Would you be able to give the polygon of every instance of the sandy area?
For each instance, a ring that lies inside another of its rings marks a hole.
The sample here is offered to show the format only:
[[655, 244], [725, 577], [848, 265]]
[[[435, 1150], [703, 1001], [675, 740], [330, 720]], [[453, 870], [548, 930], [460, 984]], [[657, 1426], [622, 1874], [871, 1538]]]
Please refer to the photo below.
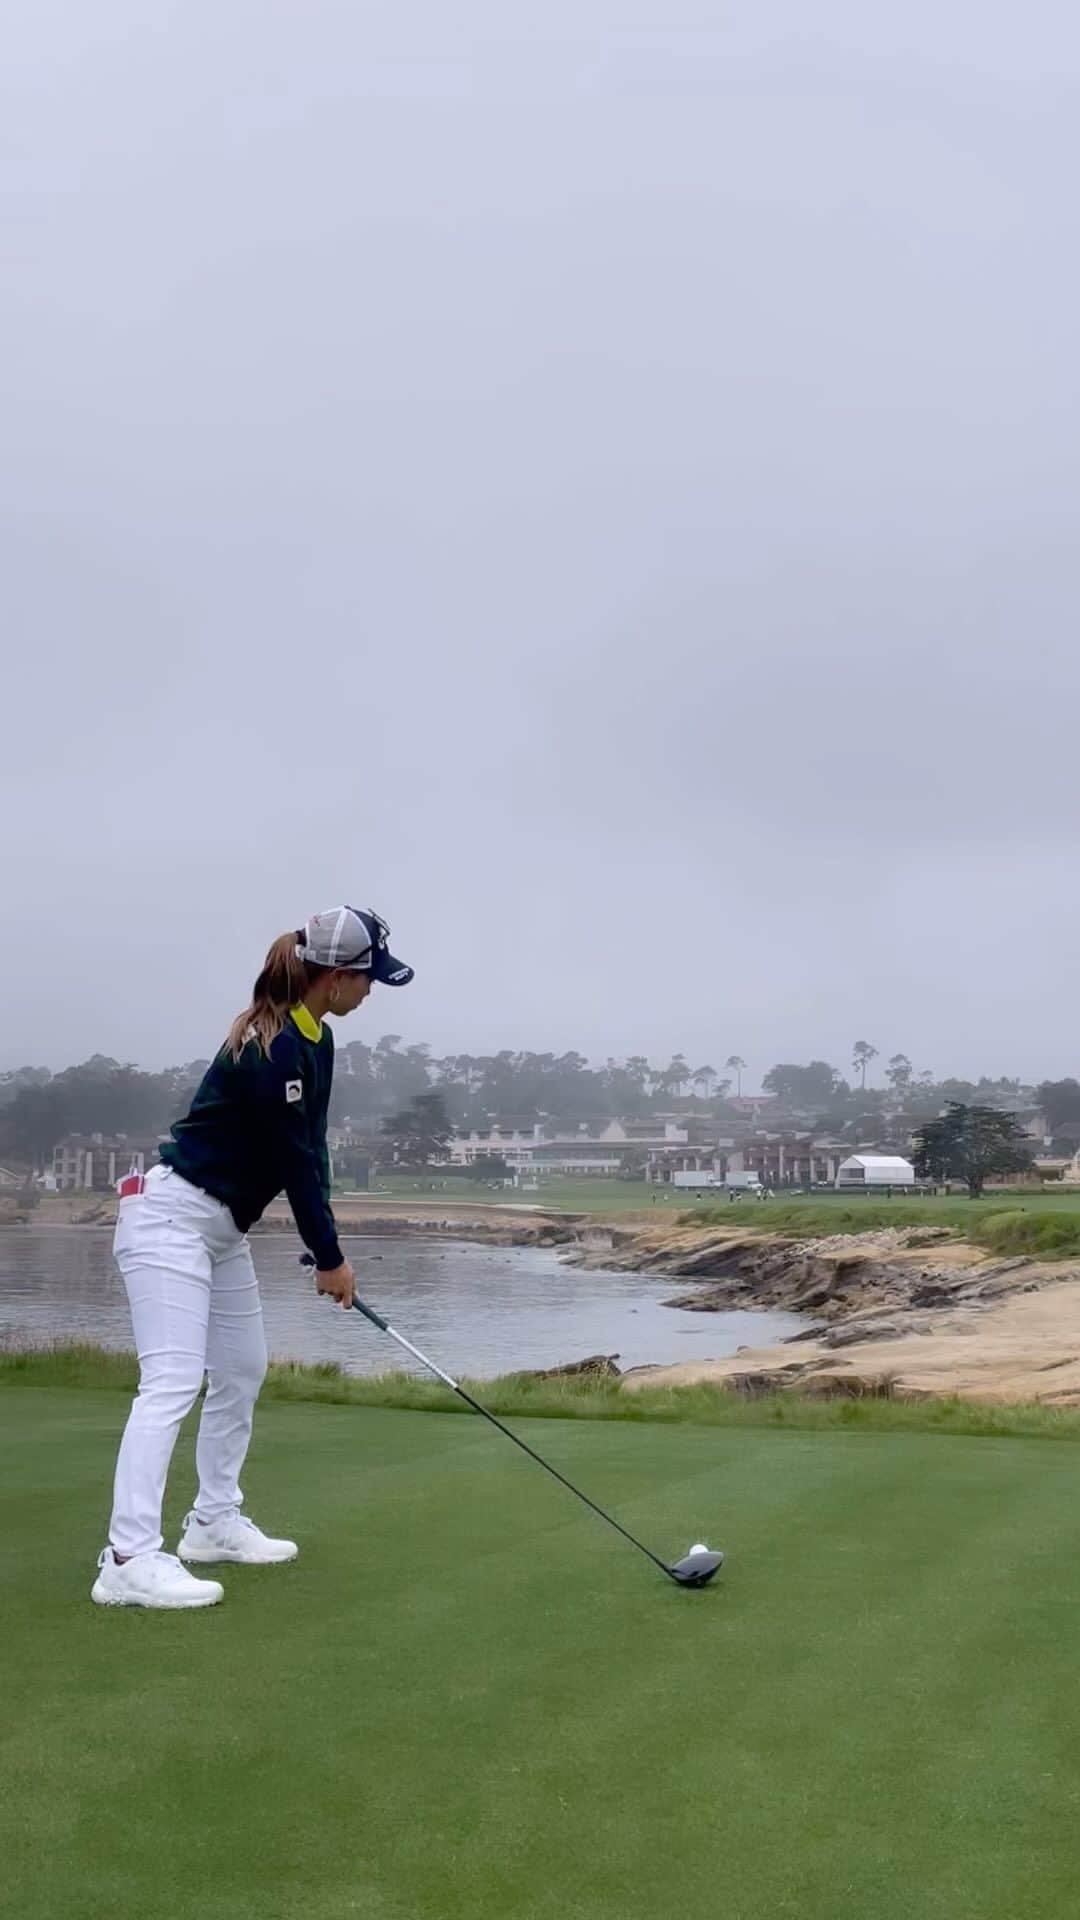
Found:
[[921, 1331], [907, 1333], [889, 1341], [850, 1345], [838, 1352], [817, 1341], [759, 1349], [744, 1349], [728, 1359], [638, 1370], [625, 1378], [624, 1387], [690, 1384], [701, 1380], [744, 1383], [749, 1375], [779, 1373], [794, 1365], [791, 1384], [809, 1385], [811, 1379], [891, 1383], [893, 1392], [908, 1395], [951, 1395], [987, 1401], [1033, 1401], [1065, 1405], [1080, 1404], [1080, 1278], [1073, 1278], [1031, 1295], [1015, 1295], [994, 1306], [967, 1305]]
[[865, 1280], [860, 1284], [858, 1247], [849, 1240], [841, 1256], [840, 1287], [855, 1283], [848, 1301], [833, 1301], [834, 1311], [819, 1333], [766, 1348], [745, 1348], [728, 1358], [637, 1370], [625, 1377], [625, 1389], [713, 1381], [752, 1390], [770, 1385], [808, 1390], [889, 1390], [902, 1396], [952, 1395], [985, 1401], [1033, 1401], [1062, 1405], [1080, 1404], [1080, 1270], [1074, 1262], [1042, 1264], [1022, 1260], [994, 1261], [975, 1248], [957, 1242], [936, 1248], [928, 1265], [926, 1253], [871, 1244], [865, 1255]]

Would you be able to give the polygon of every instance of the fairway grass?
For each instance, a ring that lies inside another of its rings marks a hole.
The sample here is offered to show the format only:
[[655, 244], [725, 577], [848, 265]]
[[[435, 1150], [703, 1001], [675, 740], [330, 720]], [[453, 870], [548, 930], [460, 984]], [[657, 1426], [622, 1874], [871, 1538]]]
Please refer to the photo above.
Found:
[[686, 1205], [687, 1194], [641, 1180], [627, 1181], [616, 1178], [579, 1179], [555, 1177], [542, 1180], [536, 1188], [514, 1188], [455, 1179], [441, 1181], [436, 1177], [381, 1175], [363, 1199], [377, 1212], [380, 1199], [399, 1201], [415, 1200], [479, 1209], [514, 1207], [528, 1213], [535, 1210], [610, 1215], [657, 1211], [661, 1200], [666, 1197], [667, 1211], [675, 1212], [675, 1203]]
[[[271, 1398], [260, 1410], [244, 1485], [255, 1517], [302, 1542], [294, 1566], [221, 1569], [226, 1603], [194, 1616], [102, 1611], [88, 1602], [125, 1402], [120, 1391], [24, 1384], [9, 1370], [0, 1384], [5, 1526], [0, 1541], [0, 1640], [5, 1656], [0, 1742], [0, 1829], [6, 1906], [20, 1920], [160, 1920], [656, 1920], [679, 1913], [735, 1920], [1061, 1920], [1076, 1910], [1075, 1812], [1080, 1786], [1076, 1669], [1080, 1573], [1074, 1450], [1042, 1441], [857, 1430], [789, 1431], [632, 1420], [526, 1422], [523, 1434], [658, 1551], [673, 1555], [700, 1537], [731, 1554], [721, 1581], [699, 1594], [677, 1590], [477, 1419]], [[166, 1532], [173, 1543], [192, 1490], [190, 1426], [177, 1450]]]

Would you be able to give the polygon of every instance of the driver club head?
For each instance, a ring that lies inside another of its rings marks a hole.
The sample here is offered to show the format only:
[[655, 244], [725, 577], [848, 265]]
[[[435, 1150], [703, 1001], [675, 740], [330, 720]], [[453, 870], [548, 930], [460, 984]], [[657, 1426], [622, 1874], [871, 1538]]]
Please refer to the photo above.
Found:
[[669, 1576], [680, 1585], [692, 1587], [702, 1587], [712, 1580], [723, 1565], [725, 1557], [723, 1552], [698, 1550], [690, 1553], [668, 1568]]

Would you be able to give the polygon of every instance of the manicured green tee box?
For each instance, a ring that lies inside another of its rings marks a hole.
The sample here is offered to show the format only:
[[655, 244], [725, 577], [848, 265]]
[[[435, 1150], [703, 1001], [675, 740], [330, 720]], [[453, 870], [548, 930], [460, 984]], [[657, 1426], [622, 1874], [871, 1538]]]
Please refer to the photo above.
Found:
[[[655, 1920], [674, 1914], [769, 1920], [1058, 1920], [1077, 1908], [1076, 1808], [1080, 1797], [1080, 1555], [1076, 1448], [1061, 1442], [856, 1431], [781, 1431], [557, 1419], [521, 1423], [527, 1437], [663, 1553], [704, 1538], [732, 1555], [720, 1582], [701, 1594], [677, 1591], [480, 1422], [456, 1415], [274, 1401], [261, 1410], [245, 1484], [255, 1517], [303, 1542], [294, 1567], [224, 1570], [225, 1604], [194, 1616], [99, 1611], [87, 1599], [126, 1402], [120, 1393], [9, 1384], [0, 1389], [2, 1711], [0, 1715], [0, 1849], [9, 1911], [21, 1920], [159, 1920]], [[191, 1489], [190, 1435], [182, 1439], [168, 1520], [174, 1537]]]

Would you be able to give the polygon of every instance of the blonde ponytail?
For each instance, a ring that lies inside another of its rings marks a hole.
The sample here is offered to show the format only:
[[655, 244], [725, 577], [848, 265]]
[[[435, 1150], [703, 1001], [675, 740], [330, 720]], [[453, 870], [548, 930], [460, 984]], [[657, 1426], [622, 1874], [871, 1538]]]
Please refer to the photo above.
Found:
[[225, 1046], [235, 1063], [248, 1042], [254, 1039], [268, 1056], [273, 1042], [281, 1031], [290, 1009], [303, 1000], [312, 983], [325, 969], [308, 963], [299, 957], [297, 948], [304, 940], [303, 932], [282, 933], [272, 944], [253, 988], [251, 1003], [232, 1023]]

